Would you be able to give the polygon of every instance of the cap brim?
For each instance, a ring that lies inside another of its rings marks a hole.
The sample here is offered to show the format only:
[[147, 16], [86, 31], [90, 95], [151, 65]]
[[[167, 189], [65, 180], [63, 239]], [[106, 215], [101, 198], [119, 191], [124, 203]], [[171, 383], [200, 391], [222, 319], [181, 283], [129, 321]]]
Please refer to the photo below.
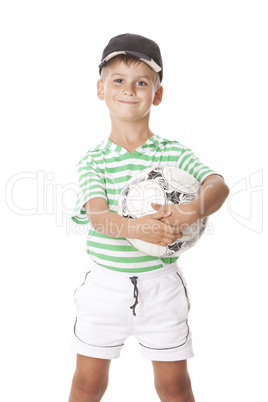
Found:
[[121, 54], [132, 56], [140, 60], [146, 64], [154, 71], [158, 73], [161, 71], [161, 67], [152, 59], [150, 58], [146, 55], [140, 52], [129, 51], [127, 50], [125, 51], [121, 51], [113, 52], [108, 55], [102, 60], [100, 65], [99, 66], [100, 71], [107, 63], [108, 61], [117, 56]]

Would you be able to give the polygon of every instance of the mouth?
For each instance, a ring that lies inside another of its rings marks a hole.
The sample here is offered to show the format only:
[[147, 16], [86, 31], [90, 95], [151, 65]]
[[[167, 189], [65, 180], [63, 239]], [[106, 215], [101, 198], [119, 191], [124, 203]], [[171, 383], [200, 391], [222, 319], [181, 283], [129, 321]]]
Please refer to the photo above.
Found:
[[119, 103], [129, 105], [137, 105], [139, 102], [128, 101], [118, 100]]

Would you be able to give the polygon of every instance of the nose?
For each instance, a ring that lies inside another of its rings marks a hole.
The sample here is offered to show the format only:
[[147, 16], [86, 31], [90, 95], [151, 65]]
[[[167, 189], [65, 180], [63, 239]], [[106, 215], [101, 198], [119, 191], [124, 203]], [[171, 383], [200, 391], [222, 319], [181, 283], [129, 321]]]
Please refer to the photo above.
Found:
[[133, 85], [126, 85], [123, 90], [123, 94], [128, 96], [132, 96], [135, 95], [135, 91], [133, 87], [131, 86]]

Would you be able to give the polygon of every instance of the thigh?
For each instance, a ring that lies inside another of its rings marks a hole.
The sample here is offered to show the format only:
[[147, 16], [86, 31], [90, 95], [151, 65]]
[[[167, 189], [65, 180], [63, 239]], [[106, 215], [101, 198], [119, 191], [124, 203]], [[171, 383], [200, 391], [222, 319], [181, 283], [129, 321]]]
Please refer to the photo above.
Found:
[[179, 361], [170, 361], [172, 362], [154, 361], [152, 362], [154, 371], [155, 383], [156, 387], [160, 389], [171, 389], [175, 388], [184, 389], [188, 387], [191, 387], [190, 383], [190, 379], [187, 366], [187, 360], [183, 360]]
[[80, 355], [78, 353], [77, 358], [76, 370], [75, 375], [80, 381], [85, 383], [89, 381], [93, 383], [100, 383], [104, 382], [108, 380], [109, 370], [111, 360], [105, 359], [94, 358], [86, 356]]
[[104, 394], [108, 384], [108, 379], [110, 363], [110, 360], [93, 358], [81, 355], [77, 355], [77, 364], [75, 373], [73, 379], [70, 395], [69, 401], [72, 402], [80, 400], [89, 400], [100, 401], [103, 394]]
[[187, 368], [187, 360], [180, 361], [165, 362], [159, 361], [153, 361], [153, 365], [155, 376], [155, 387], [159, 397], [161, 401], [181, 401], [194, 402], [195, 400], [192, 390], [191, 383]]

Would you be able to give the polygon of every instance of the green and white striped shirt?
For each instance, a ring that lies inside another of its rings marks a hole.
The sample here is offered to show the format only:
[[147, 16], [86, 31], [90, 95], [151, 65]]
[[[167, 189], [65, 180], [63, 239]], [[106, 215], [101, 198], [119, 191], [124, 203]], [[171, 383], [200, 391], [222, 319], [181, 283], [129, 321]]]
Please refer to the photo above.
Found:
[[[80, 189], [72, 219], [79, 224], [89, 224], [84, 205], [87, 201], [95, 197], [103, 197], [107, 202], [109, 210], [116, 213], [119, 195], [123, 187], [132, 176], [149, 167], [159, 167], [163, 166], [178, 167], [190, 173], [201, 183], [207, 177], [215, 172], [200, 162], [190, 149], [177, 142], [162, 138], [155, 134], [144, 144], [131, 153], [124, 148], [113, 143], [108, 138], [97, 146], [89, 150], [84, 158], [77, 163], [78, 173], [78, 178]], [[179, 258], [177, 257], [160, 258], [146, 255], [136, 249], [124, 238], [113, 238], [100, 233], [90, 227], [86, 243], [86, 251], [97, 264], [109, 269], [125, 272], [143, 272], [157, 269], [175, 261]]]

